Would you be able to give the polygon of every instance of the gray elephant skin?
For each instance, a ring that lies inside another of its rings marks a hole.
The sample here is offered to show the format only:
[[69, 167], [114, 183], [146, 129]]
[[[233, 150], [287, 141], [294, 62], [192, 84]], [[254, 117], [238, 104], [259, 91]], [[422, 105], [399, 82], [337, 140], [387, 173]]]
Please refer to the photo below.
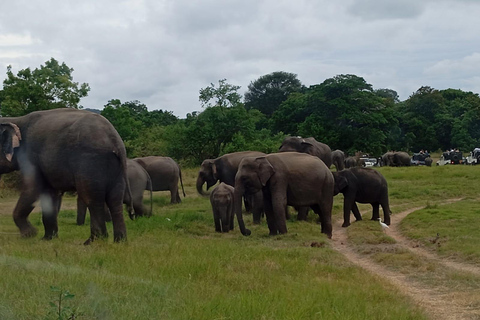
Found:
[[[131, 159], [127, 159], [127, 177], [130, 185], [131, 195], [125, 190], [123, 199], [123, 203], [126, 205], [131, 219], [133, 219], [132, 210], [135, 216], [150, 216], [152, 213], [152, 185], [150, 177], [144, 168], [138, 163]], [[87, 208], [83, 201], [79, 198], [77, 198], [77, 225], [83, 225], [85, 222]], [[143, 204], [144, 190], [150, 190], [150, 208], [148, 211]], [[111, 219], [110, 213], [106, 207], [105, 209], [107, 222]]]
[[381, 173], [373, 169], [356, 167], [342, 171], [333, 173], [335, 181], [335, 187], [334, 196], [341, 192], [344, 196], [344, 221], [342, 227], [348, 227], [350, 224], [350, 212], [352, 212], [357, 220], [363, 220], [357, 206], [356, 202], [361, 203], [370, 203], [373, 208], [372, 220], [378, 220], [379, 216], [379, 207], [381, 204], [384, 214], [384, 221], [388, 226], [390, 223], [390, 212], [388, 194], [388, 187], [387, 182]]
[[323, 143], [319, 142], [313, 137], [306, 138], [296, 137], [286, 137], [283, 141], [279, 149], [279, 152], [297, 152], [306, 153], [317, 157], [321, 159], [329, 169], [332, 164], [332, 152], [329, 146]]
[[305, 153], [289, 152], [282, 152], [259, 157], [247, 157], [242, 160], [235, 178], [235, 212], [240, 222], [241, 218], [241, 201], [238, 197], [244, 194], [252, 194], [261, 190], [263, 194], [265, 213], [270, 235], [287, 233], [286, 218], [286, 211], [287, 205], [298, 207], [311, 207], [319, 215], [321, 226], [321, 232], [331, 238], [332, 232], [331, 214], [333, 202], [334, 180], [331, 170], [319, 158]]
[[[315, 138], [311, 137], [307, 138], [297, 137], [293, 137], [291, 136], [284, 139], [279, 149], [279, 152], [297, 152], [309, 154], [317, 157], [323, 161], [329, 169], [332, 164], [332, 153], [330, 147], [324, 143], [318, 142]], [[298, 213], [297, 220], [307, 220], [308, 212], [308, 207], [296, 207]]]
[[212, 207], [213, 214], [215, 227], [215, 232], [228, 232], [234, 229], [234, 188], [222, 182], [210, 193], [210, 200]]
[[181, 184], [183, 195], [185, 198], [185, 195], [180, 167], [172, 158], [159, 156], [150, 156], [131, 159], [142, 166], [147, 172], [151, 179], [153, 191], [170, 191], [171, 195], [171, 203], [180, 203], [181, 201], [178, 188], [179, 179]]
[[406, 152], [398, 151], [394, 151], [396, 152], [389, 152], [385, 153], [382, 157], [382, 165], [385, 166], [399, 167], [400, 166], [410, 166], [411, 164], [411, 159], [410, 155]]
[[337, 150], [332, 151], [332, 162], [335, 167], [336, 167], [336, 171], [340, 171], [345, 169], [345, 155], [343, 151], [337, 149]]
[[[206, 182], [206, 188], [207, 190], [218, 182], [222, 182], [233, 187], [235, 183], [235, 177], [241, 160], [246, 157], [252, 157], [265, 156], [265, 153], [254, 151], [244, 151], [242, 152], [229, 153], [215, 159], [207, 159], [202, 162], [197, 178], [196, 185], [197, 190], [200, 195], [207, 196], [208, 194], [203, 191], [203, 186]], [[260, 192], [254, 194], [245, 195], [245, 204], [247, 211], [252, 211], [253, 220], [256, 224], [260, 223], [261, 216], [264, 211], [262, 193]]]
[[42, 218], [45, 231], [44, 239], [51, 239], [58, 235], [58, 224], [57, 219], [62, 193], [66, 191], [77, 191], [78, 195], [87, 205], [91, 213], [91, 234], [85, 245], [97, 239], [108, 236], [105, 220], [104, 207], [105, 202], [112, 214], [114, 241], [126, 240], [127, 235], [123, 214], [122, 202], [125, 188], [129, 189], [126, 177], [126, 151], [122, 140], [113, 126], [102, 116], [86, 111], [67, 108], [33, 112], [25, 116], [0, 118], [1, 143], [0, 162], [0, 174], [20, 170], [23, 186], [19, 199], [13, 213], [13, 219], [23, 237], [34, 237], [38, 230], [29, 222], [28, 217], [34, 207], [34, 202], [41, 198]]

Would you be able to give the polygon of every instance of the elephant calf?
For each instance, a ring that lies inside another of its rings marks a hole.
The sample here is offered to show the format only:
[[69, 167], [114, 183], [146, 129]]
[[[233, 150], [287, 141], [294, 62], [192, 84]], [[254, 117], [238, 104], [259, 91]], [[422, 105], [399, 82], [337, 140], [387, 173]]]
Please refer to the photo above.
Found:
[[234, 228], [234, 188], [222, 182], [210, 193], [210, 200], [212, 207], [215, 226], [215, 232], [228, 232]]
[[360, 167], [356, 167], [333, 173], [335, 181], [334, 196], [341, 192], [344, 196], [344, 222], [342, 227], [348, 227], [350, 224], [350, 211], [352, 211], [357, 221], [362, 219], [359, 211], [356, 202], [363, 203], [370, 203], [373, 208], [373, 213], [372, 220], [378, 220], [379, 216], [379, 205], [381, 205], [384, 213], [384, 221], [388, 226], [390, 223], [390, 212], [388, 194], [388, 188], [386, 180], [381, 173], [373, 169]]

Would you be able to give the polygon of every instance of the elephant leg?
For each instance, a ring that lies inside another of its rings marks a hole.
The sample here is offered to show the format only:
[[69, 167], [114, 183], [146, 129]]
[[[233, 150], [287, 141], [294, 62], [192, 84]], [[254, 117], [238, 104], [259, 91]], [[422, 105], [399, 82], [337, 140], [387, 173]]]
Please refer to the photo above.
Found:
[[391, 212], [389, 207], [388, 200], [384, 201], [382, 201], [381, 204], [384, 215], [384, 222], [385, 224], [390, 225], [391, 221], [390, 220], [390, 214]]
[[107, 222], [111, 222], [112, 221], [112, 217], [110, 211], [108, 207], [105, 202], [104, 206], [105, 218], [106, 223]]
[[171, 194], [171, 202], [172, 204], [176, 203], [180, 203], [181, 201], [178, 191], [178, 185], [173, 185], [170, 190]]
[[362, 219], [362, 217], [359, 210], [357, 205], [356, 202], [354, 202], [352, 208], [352, 210], [353, 214], [357, 221], [363, 220]]
[[[126, 241], [127, 235], [125, 223], [123, 215], [123, 199], [125, 187], [125, 182], [124, 184], [123, 178], [116, 186], [108, 191], [105, 201], [111, 214], [113, 227], [114, 237], [114, 242]], [[106, 214], [102, 211], [103, 215]]]
[[273, 195], [272, 198], [272, 204], [274, 220], [276, 225], [276, 228], [280, 234], [283, 234], [287, 233], [286, 218], [286, 210], [287, 208], [286, 191], [284, 196], [283, 193], [278, 193]]
[[356, 204], [355, 203], [354, 199], [349, 199], [352, 197], [346, 197], [348, 196], [344, 195], [344, 221], [342, 225], [342, 227], [348, 227], [350, 224], [350, 213], [352, 210], [352, 206]]
[[144, 208], [143, 203], [144, 202], [136, 200], [138, 201], [134, 201], [133, 206], [134, 211], [136, 216], [144, 216]]
[[310, 207], [300, 207], [296, 208], [298, 212], [297, 219], [297, 220], [306, 221], [307, 219], [309, 208]]
[[332, 201], [323, 201], [319, 204], [312, 206], [313, 211], [318, 214], [320, 220], [321, 226], [321, 233], [325, 233], [330, 240], [332, 237], [332, 224], [331, 215], [333, 204], [333, 198], [332, 196]]
[[34, 237], [37, 233], [37, 229], [28, 221], [28, 217], [31, 212], [34, 208], [33, 203], [39, 199], [39, 193], [37, 189], [33, 188], [27, 188], [22, 191], [13, 212], [13, 218], [15, 223], [19, 229], [22, 237]]
[[278, 231], [277, 226], [275, 222], [275, 219], [271, 198], [264, 193], [264, 206], [267, 223], [269, 230], [269, 234], [272, 235], [277, 235]]
[[108, 237], [108, 233], [106, 227], [105, 218], [104, 205], [103, 201], [94, 203], [87, 204], [90, 215], [90, 225], [91, 233], [90, 238], [83, 244], [89, 244], [97, 239], [102, 239]]
[[77, 225], [84, 225], [86, 217], [87, 207], [85, 203], [79, 198], [81, 197], [77, 197]]
[[372, 204], [373, 212], [371, 221], [372, 220], [376, 221], [380, 218], [379, 213], [379, 203], [372, 203], [371, 206]]
[[53, 190], [48, 190], [41, 195], [40, 200], [41, 198], [42, 216], [42, 221], [44, 226], [45, 234], [43, 238], [45, 240], [50, 240], [58, 236], [58, 212], [59, 204], [61, 199], [61, 195], [57, 191]]
[[218, 210], [214, 209], [213, 210], [214, 221], [215, 227], [215, 231], [218, 232], [222, 232], [220, 217]]

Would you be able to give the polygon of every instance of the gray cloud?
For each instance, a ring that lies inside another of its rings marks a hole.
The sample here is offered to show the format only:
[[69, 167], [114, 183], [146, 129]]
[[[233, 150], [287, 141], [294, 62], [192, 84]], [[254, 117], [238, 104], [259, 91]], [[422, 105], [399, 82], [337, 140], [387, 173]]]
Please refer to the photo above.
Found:
[[477, 70], [480, 47], [477, 18], [480, 14], [480, 3], [475, 1], [431, 0], [421, 2], [409, 0], [393, 1], [378, 0], [310, 1], [220, 1], [216, 0], [200, 1], [174, 0], [80, 1], [35, 1], [17, 0], [0, 4], [0, 67], [4, 68], [11, 63], [14, 71], [28, 67], [36, 68], [52, 57], [75, 69], [74, 81], [90, 83], [91, 93], [80, 102], [86, 107], [102, 108], [109, 99], [118, 98], [124, 101], [139, 100], [152, 109], [170, 110], [181, 117], [192, 111], [201, 109], [198, 99], [199, 90], [225, 77], [229, 83], [242, 86], [243, 93], [250, 82], [265, 74], [275, 71], [294, 72], [306, 86], [319, 83], [342, 72], [363, 76], [375, 88], [390, 88], [396, 90], [403, 100], [424, 84], [441, 89], [450, 87], [479, 92], [480, 80], [472, 70]]

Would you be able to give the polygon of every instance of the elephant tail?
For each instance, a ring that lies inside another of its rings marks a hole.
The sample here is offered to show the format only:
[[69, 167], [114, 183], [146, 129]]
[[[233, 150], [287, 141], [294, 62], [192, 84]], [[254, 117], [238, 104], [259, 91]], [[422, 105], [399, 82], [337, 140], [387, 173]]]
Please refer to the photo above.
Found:
[[121, 160], [123, 159], [116, 154], [120, 161], [122, 169], [124, 175], [126, 192], [129, 197], [130, 201], [127, 205], [128, 214], [130, 219], [133, 220], [135, 219], [135, 214], [133, 208], [133, 198], [128, 177], [127, 170], [126, 155], [124, 161]]
[[184, 189], [183, 183], [181, 170], [179, 166], [179, 176], [181, 184], [183, 195], [185, 198], [186, 196]]

